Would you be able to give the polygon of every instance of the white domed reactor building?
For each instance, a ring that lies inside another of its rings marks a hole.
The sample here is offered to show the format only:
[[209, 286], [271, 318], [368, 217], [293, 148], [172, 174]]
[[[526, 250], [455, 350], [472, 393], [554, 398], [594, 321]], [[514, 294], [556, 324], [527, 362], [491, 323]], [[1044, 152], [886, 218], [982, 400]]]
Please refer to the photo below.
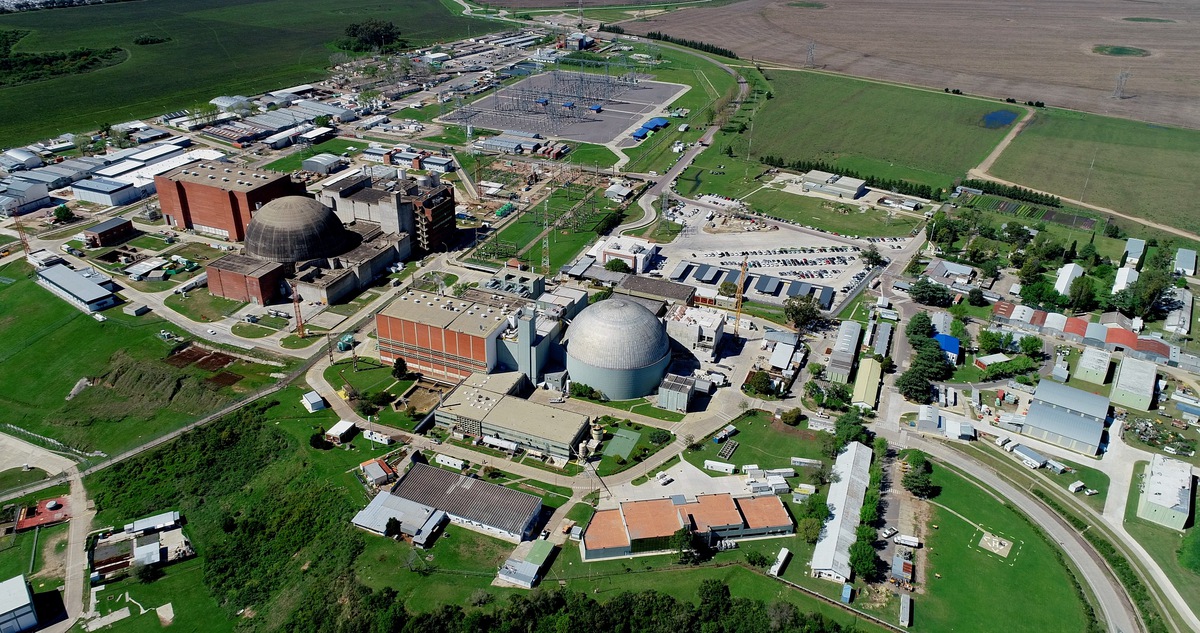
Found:
[[642, 397], [654, 391], [661, 382], [671, 360], [670, 342], [664, 324], [646, 307], [619, 297], [614, 297], [588, 306], [571, 322], [566, 343], [566, 366], [570, 381], [587, 385], [601, 392], [610, 400], [626, 400]]

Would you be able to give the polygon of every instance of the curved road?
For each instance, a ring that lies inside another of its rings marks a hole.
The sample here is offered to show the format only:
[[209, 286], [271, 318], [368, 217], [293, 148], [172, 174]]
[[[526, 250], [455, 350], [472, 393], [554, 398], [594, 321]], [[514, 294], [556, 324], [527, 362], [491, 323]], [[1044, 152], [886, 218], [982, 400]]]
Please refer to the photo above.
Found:
[[898, 441], [903, 445], [921, 450], [943, 462], [979, 477], [1044, 530], [1049, 537], [1057, 541], [1079, 570], [1082, 579], [1091, 589], [1110, 631], [1117, 633], [1135, 633], [1141, 630], [1140, 620], [1124, 589], [1112, 575], [1106, 564], [1084, 538], [1056, 514], [1047, 509], [1026, 492], [1011, 485], [993, 470], [937, 443], [901, 432]]

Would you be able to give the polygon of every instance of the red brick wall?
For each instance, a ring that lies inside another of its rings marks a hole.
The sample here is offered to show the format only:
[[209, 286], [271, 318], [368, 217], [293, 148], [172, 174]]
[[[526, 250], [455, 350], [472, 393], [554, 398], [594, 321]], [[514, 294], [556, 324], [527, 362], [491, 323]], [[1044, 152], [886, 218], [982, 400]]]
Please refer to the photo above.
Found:
[[238, 301], [257, 303], [257, 305], [268, 305], [275, 299], [282, 276], [282, 268], [261, 277], [255, 277], [230, 271], [207, 267], [209, 291], [214, 295]]
[[217, 186], [202, 183], [178, 182], [162, 177], [155, 178], [163, 215], [173, 218], [173, 225], [183, 229], [192, 228], [197, 224], [227, 231], [231, 240], [242, 241], [245, 237], [245, 230], [257, 205], [288, 195], [304, 195], [303, 185], [294, 182], [287, 176], [281, 176], [246, 192], [232, 192]]
[[403, 357], [410, 369], [454, 377], [464, 377], [473, 372], [485, 372], [487, 367], [486, 340], [481, 337], [445, 330], [425, 324], [377, 313], [377, 333], [380, 343], [380, 357], [385, 362], [393, 362], [396, 357]]

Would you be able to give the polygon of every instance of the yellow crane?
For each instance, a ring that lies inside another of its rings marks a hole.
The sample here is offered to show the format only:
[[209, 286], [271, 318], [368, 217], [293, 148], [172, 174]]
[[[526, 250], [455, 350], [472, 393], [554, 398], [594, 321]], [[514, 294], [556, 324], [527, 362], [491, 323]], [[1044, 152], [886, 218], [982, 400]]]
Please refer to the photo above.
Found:
[[736, 298], [736, 314], [734, 328], [733, 332], [735, 340], [738, 335], [742, 311], [743, 291], [746, 281], [747, 266], [748, 260], [748, 255], [745, 255], [741, 265], [739, 277], [737, 281]]

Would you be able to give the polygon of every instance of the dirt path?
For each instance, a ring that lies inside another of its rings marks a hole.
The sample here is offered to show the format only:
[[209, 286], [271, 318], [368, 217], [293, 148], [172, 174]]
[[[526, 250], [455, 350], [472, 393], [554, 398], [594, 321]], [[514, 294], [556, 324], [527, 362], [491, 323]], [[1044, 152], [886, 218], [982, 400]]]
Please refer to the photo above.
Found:
[[987, 173], [998, 158], [1024, 128], [1033, 120], [1035, 113], [1032, 108], [1025, 107], [1026, 115], [1015, 125], [1011, 128], [1009, 132], [992, 151], [976, 169], [983, 173]]
[[59, 545], [65, 543], [70, 535], [66, 530], [55, 534], [51, 537], [40, 541], [42, 568], [31, 578], [35, 580], [65, 578], [67, 565], [67, 551], [65, 547], [59, 550]]

